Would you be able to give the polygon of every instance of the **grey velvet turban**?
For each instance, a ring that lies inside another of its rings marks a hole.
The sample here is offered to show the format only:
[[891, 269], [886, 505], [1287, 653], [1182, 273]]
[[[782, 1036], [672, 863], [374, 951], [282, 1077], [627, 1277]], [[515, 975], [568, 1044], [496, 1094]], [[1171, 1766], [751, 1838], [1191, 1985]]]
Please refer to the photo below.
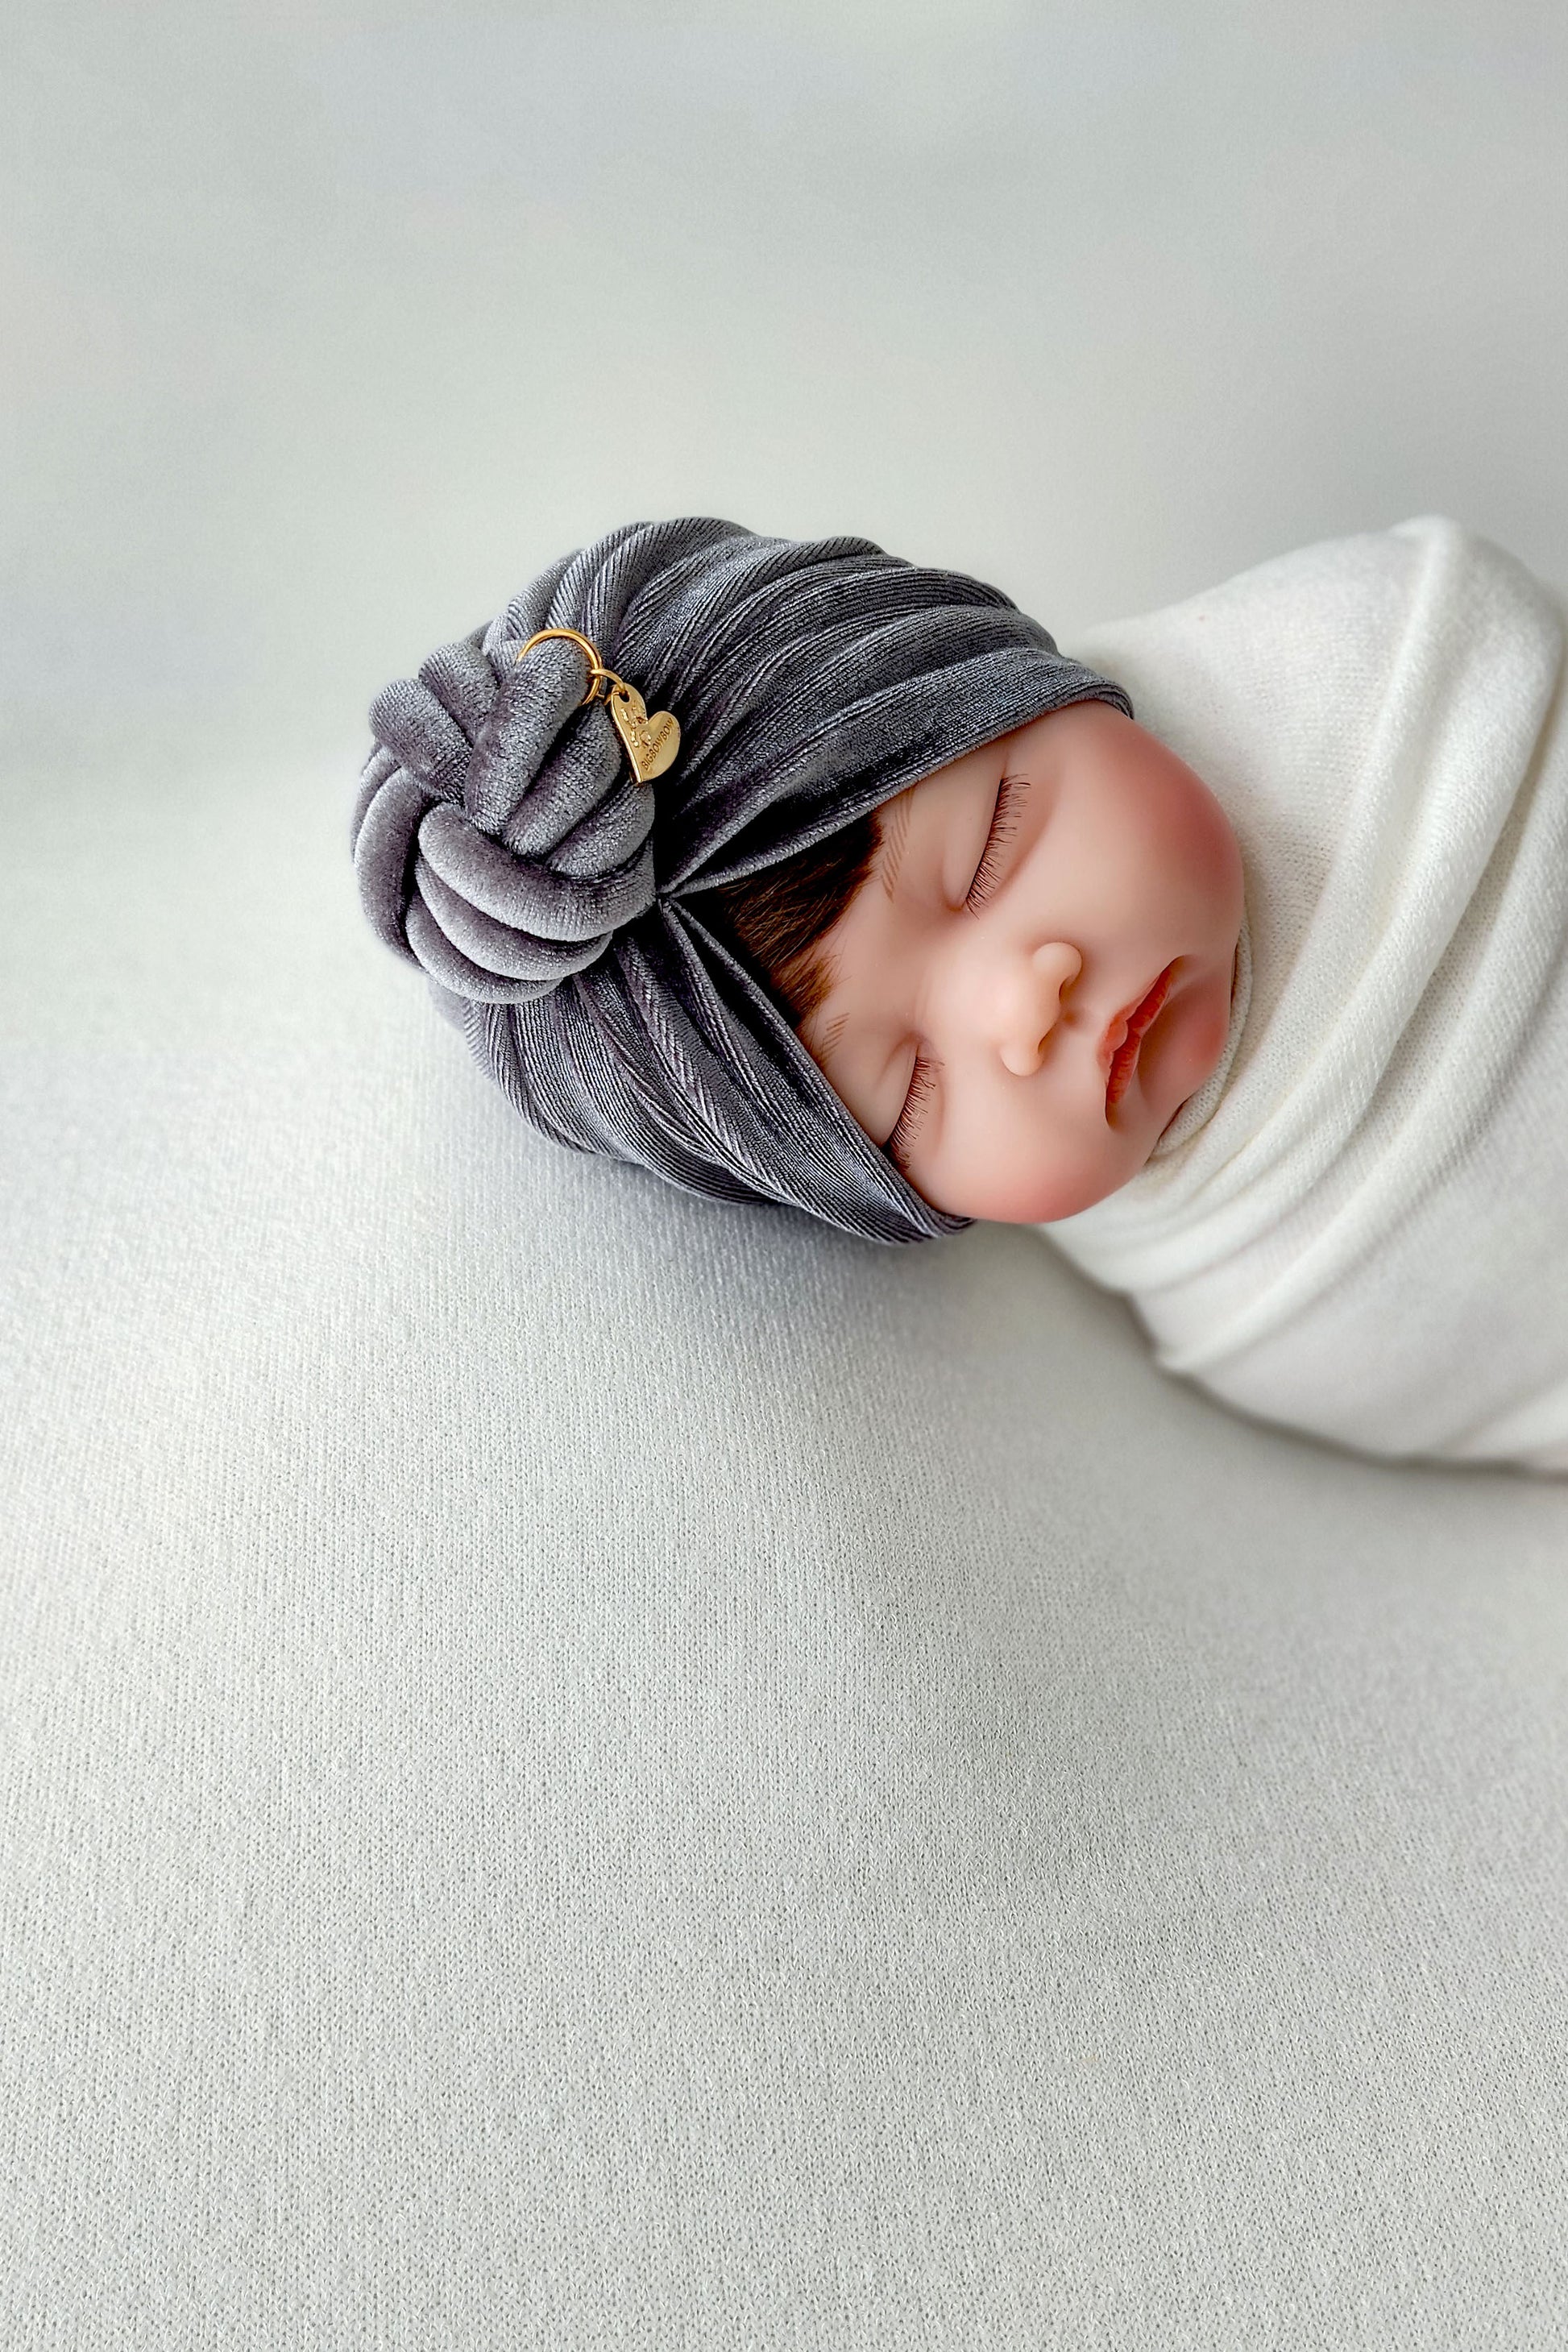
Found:
[[[437, 1001], [524, 1118], [561, 1144], [635, 1162], [700, 1195], [792, 1205], [853, 1234], [896, 1244], [956, 1232], [971, 1222], [929, 1207], [840, 1103], [774, 1000], [702, 919], [703, 893], [810, 846], [942, 765], [1062, 705], [1093, 698], [1131, 711], [1121, 688], [1059, 655], [1050, 635], [996, 590], [960, 574], [919, 567], [856, 538], [788, 541], [709, 519], [624, 526], [545, 570], [489, 624], [443, 647], [378, 697], [352, 832], [365, 915], [384, 942], [424, 967]], [[680, 722], [675, 764], [652, 784], [637, 783], [603, 699], [584, 705], [589, 666], [574, 643], [552, 638], [515, 658], [535, 631], [563, 625], [589, 637], [606, 666]]]

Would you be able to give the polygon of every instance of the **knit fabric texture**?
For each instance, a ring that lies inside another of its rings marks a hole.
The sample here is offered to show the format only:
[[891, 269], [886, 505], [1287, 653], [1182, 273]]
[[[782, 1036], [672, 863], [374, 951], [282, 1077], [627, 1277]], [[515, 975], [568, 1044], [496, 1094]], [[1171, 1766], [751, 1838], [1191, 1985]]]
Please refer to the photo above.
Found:
[[[806, 849], [940, 768], [1060, 706], [1092, 698], [1132, 714], [1121, 687], [1058, 652], [1050, 635], [997, 590], [962, 574], [918, 566], [857, 537], [791, 541], [705, 518], [622, 527], [541, 572], [491, 623], [445, 646], [377, 698], [351, 835], [363, 908], [382, 940], [425, 969], [437, 1003], [524, 1118], [560, 1144], [634, 1162], [699, 1195], [791, 1206], [866, 1239], [904, 1244], [957, 1232], [972, 1221], [933, 1210], [858, 1126], [801, 1043], [783, 1003], [702, 919], [702, 894]], [[545, 627], [570, 627], [682, 731], [675, 765], [650, 786], [637, 782], [603, 700], [585, 702], [589, 664], [570, 640], [551, 638], [518, 659], [526, 640]]]

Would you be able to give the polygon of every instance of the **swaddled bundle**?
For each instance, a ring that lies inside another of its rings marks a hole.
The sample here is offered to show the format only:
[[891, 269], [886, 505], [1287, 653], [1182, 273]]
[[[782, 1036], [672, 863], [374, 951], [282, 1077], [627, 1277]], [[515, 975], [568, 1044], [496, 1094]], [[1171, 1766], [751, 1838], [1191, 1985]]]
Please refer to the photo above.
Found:
[[1127, 1185], [1080, 1214], [1039, 1228], [1094, 1280], [1131, 1297], [1163, 1365], [1247, 1412], [1375, 1452], [1568, 1469], [1568, 749], [1562, 712], [1563, 625], [1555, 602], [1515, 560], [1444, 519], [1426, 518], [1279, 558], [1177, 606], [1086, 634], [1072, 650], [1130, 690], [1142, 722], [1197, 772], [1223, 804], [1242, 845], [1247, 908], [1230, 1034], [1222, 1060]]
[[[563, 1145], [631, 1160], [692, 1192], [792, 1206], [868, 1239], [905, 1244], [961, 1231], [973, 1210], [948, 1186], [918, 1192], [808, 1053], [776, 950], [725, 938], [727, 899], [778, 874], [797, 945], [837, 923], [812, 858], [839, 835], [855, 853], [832, 866], [833, 906], [878, 908], [850, 830], [913, 785], [1076, 703], [1106, 703], [1235, 828], [1247, 889], [1230, 1025], [1220, 1059], [1137, 1168], [1081, 1213], [1041, 1228], [1092, 1277], [1132, 1297], [1164, 1363], [1243, 1411], [1378, 1452], [1568, 1467], [1568, 759], [1558, 707], [1563, 631], [1552, 601], [1513, 560], [1440, 519], [1300, 551], [1171, 610], [1090, 633], [1077, 661], [994, 587], [907, 563], [858, 539], [788, 542], [690, 518], [621, 529], [542, 572], [505, 610], [380, 695], [351, 832], [362, 903], [379, 937], [415, 965], [523, 1117]], [[876, 963], [868, 1019], [886, 1020], [887, 966]], [[990, 1067], [997, 1057], [969, 1011], [966, 1034]]]

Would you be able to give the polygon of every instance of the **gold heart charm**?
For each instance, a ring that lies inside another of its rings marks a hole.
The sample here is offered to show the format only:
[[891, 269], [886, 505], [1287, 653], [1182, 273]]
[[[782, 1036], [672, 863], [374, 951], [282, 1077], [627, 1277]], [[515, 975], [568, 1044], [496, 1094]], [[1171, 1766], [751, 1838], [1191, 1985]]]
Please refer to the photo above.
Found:
[[612, 717], [639, 782], [648, 783], [669, 769], [678, 754], [680, 740], [679, 724], [672, 714], [660, 711], [648, 716], [641, 693], [623, 680], [613, 678], [607, 698]]

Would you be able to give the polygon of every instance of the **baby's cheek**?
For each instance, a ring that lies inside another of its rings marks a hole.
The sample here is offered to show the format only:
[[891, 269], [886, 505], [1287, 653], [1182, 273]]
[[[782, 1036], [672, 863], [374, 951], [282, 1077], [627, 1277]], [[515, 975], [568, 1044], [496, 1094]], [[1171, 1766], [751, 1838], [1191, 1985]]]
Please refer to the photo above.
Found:
[[1229, 1033], [1231, 1009], [1228, 976], [1223, 976], [1193, 999], [1175, 1008], [1167, 1037], [1152, 1033], [1146, 1042], [1142, 1071], [1151, 1097], [1171, 1106], [1165, 1118], [1204, 1085], [1220, 1059]]
[[1217, 999], [1195, 1013], [1184, 1041], [1188, 1064], [1188, 1092], [1193, 1091], [1208, 1076], [1221, 1055], [1228, 1034], [1230, 1013], [1228, 1003], [1220, 1003]]

